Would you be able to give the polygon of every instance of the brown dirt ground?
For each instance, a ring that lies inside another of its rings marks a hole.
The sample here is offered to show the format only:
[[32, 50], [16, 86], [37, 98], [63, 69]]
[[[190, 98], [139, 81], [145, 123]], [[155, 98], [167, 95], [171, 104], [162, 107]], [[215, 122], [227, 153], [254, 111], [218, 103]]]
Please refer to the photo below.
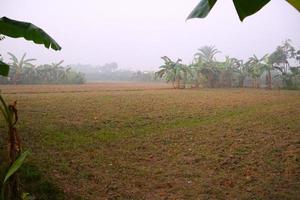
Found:
[[168, 85], [153, 85], [130, 83], [103, 83], [78, 86], [0, 86], [5, 98], [11, 101], [17, 99], [20, 116], [19, 130], [22, 135], [25, 147], [32, 152], [28, 162], [38, 166], [46, 176], [63, 189], [68, 199], [300, 199], [300, 91], [273, 91], [249, 89], [195, 89], [180, 90], [168, 89]]

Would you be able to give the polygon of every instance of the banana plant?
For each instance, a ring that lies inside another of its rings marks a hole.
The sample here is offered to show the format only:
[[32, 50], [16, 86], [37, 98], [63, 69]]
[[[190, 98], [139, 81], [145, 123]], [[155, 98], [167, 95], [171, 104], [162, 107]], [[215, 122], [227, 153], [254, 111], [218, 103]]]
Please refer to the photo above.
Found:
[[221, 85], [224, 87], [232, 87], [233, 85], [233, 77], [236, 72], [237, 69], [239, 65], [239, 63], [238, 59], [234, 58], [230, 58], [229, 56], [225, 56], [225, 61], [223, 62], [219, 62], [218, 64], [221, 74], [221, 79], [223, 82]]
[[11, 53], [9, 52], [7, 53], [11, 56], [10, 59], [13, 62], [9, 65], [14, 69], [14, 73], [12, 79], [15, 85], [19, 81], [21, 77], [20, 78], [23, 68], [27, 67], [31, 67], [35, 66], [30, 62], [37, 60], [35, 59], [29, 58], [31, 59], [25, 59], [26, 55], [26, 53], [24, 53], [20, 60], [14, 55]]
[[196, 59], [190, 66], [191, 70], [197, 75], [193, 77], [195, 78], [194, 80], [195, 84], [194, 87], [199, 88], [201, 80], [201, 71], [203, 66], [203, 62], [202, 59]]
[[[247, 17], [257, 12], [262, 8], [268, 3], [271, 1], [269, 0], [233, 0], [234, 5], [237, 12], [240, 20], [242, 21]], [[201, 0], [198, 4], [192, 11], [189, 15], [187, 19], [196, 18], [205, 18], [210, 12], [213, 7], [217, 1], [218, 0]], [[300, 1], [298, 0], [286, 0], [286, 1], [300, 12]]]
[[[182, 70], [182, 64], [180, 64], [181, 60], [182, 59], [177, 59], [176, 63], [166, 56], [162, 56], [164, 57], [160, 57], [164, 60], [165, 64], [159, 67], [160, 69], [159, 71], [155, 72], [155, 76], [161, 78], [165, 78], [167, 82], [172, 82], [173, 87], [175, 88], [179, 88], [180, 82], [180, 81], [182, 78], [181, 72]], [[176, 81], [176, 86], [175, 84]]]
[[200, 48], [199, 48], [197, 53], [194, 56], [195, 61], [199, 64], [201, 74], [207, 78], [209, 87], [215, 87], [215, 86], [219, 72], [219, 70], [217, 66], [216, 57], [215, 59], [216, 54], [220, 53], [220, 51], [213, 46], [204, 46]]
[[6, 194], [6, 198], [5, 199], [18, 199], [20, 194], [20, 190], [19, 179], [16, 173], [15, 172], [19, 169], [28, 153], [22, 154], [21, 141], [16, 128], [15, 126], [18, 121], [18, 113], [16, 107], [16, 102], [15, 102], [11, 105], [7, 105], [4, 100], [2, 96], [0, 94], [0, 110], [3, 116], [7, 126], [8, 131], [9, 143], [9, 163], [8, 163], [10, 167], [4, 179], [2, 190], [2, 198], [4, 199], [4, 194]]
[[[21, 144], [15, 126], [18, 120], [18, 118], [16, 106], [16, 102], [12, 105], [7, 106], [3, 98], [0, 93], [0, 109], [3, 116], [7, 124], [9, 131], [10, 146], [9, 155], [10, 160], [9, 161], [10, 168], [3, 184], [5, 184], [9, 179], [7, 195], [12, 197], [10, 199], [20, 199], [20, 194], [17, 174], [15, 173], [22, 164], [27, 154], [21, 154]], [[5, 35], [6, 36], [14, 38], [18, 38], [22, 37], [37, 44], [43, 44], [47, 48], [51, 48], [55, 50], [60, 50], [61, 48], [57, 42], [48, 35], [45, 31], [31, 23], [10, 19], [6, 17], [2, 17], [0, 20], [0, 29], [1, 41]], [[2, 61], [0, 61], [0, 75], [4, 76], [8, 76], [9, 72], [9, 65]], [[4, 195], [4, 188], [2, 192]]]
[[266, 65], [267, 65], [267, 63], [268, 53], [261, 58], [259, 58], [255, 55], [254, 55], [248, 59], [247, 65], [249, 65], [248, 71], [251, 76], [253, 79], [253, 87], [256, 88], [260, 88], [259, 79], [263, 73]]
[[23, 164], [26, 158], [29, 154], [29, 151], [24, 151], [26, 152], [21, 153], [19, 157], [15, 160], [9, 168], [6, 173], [3, 181], [1, 191], [1, 195], [0, 199], [3, 200], [7, 199], [8, 197], [6, 196], [12, 195], [12, 193], [10, 194], [7, 192], [5, 192], [6, 186], [10, 179], [10, 178], [15, 176], [15, 174]]
[[240, 60], [236, 59], [236, 67], [234, 71], [238, 74], [238, 87], [244, 87], [244, 82], [246, 78], [249, 74], [248, 71], [249, 71], [248, 69], [249, 65], [248, 65], [242, 60]]
[[[27, 40], [32, 41], [37, 44], [43, 44], [47, 48], [51, 48], [55, 50], [60, 50], [61, 48], [57, 42], [42, 29], [38, 27], [31, 23], [27, 22], [19, 21], [7, 18], [8, 17], [3, 17], [1, 18], [0, 19], [0, 31], [1, 37], [6, 36], [14, 38], [18, 38], [22, 37]], [[8, 76], [9, 70], [9, 66], [6, 62], [0, 61], [0, 75], [4, 76]]]

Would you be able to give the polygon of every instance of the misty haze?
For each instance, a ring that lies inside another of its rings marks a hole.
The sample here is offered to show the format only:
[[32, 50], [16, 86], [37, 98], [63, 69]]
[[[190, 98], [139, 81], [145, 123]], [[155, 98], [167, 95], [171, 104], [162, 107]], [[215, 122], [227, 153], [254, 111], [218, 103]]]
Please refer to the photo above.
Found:
[[299, 199], [300, 193], [300, 28], [300, 0], [247, 1], [243, 0], [171, 0], [157, 1], [120, 0], [102, 1], [93, 0], [83, 1], [58, 0], [46, 1], [30, 0], [26, 1], [4, 0], [0, 8], [0, 130], [2, 134], [0, 141], [0, 156], [1, 200], [130, 199]]

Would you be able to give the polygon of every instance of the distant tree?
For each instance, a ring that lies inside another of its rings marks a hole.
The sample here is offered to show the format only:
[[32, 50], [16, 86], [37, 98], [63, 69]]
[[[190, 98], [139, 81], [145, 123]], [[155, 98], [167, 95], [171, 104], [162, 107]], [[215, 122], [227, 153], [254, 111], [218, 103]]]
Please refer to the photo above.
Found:
[[296, 83], [295, 79], [299, 78], [298, 77], [296, 68], [292, 69], [293, 67], [290, 66], [290, 61], [292, 60], [299, 61], [299, 58], [300, 52], [295, 50], [291, 43], [291, 40], [287, 40], [277, 47], [277, 49], [271, 55], [272, 62], [274, 69], [278, 70], [280, 74], [275, 77], [275, 78], [279, 78], [282, 80], [283, 86], [283, 87], [288, 88], [295, 88], [297, 84]]
[[[164, 65], [160, 66], [160, 70], [155, 73], [156, 77], [163, 78], [165, 78], [167, 82], [171, 82], [174, 88], [180, 88], [180, 82], [182, 79], [182, 74], [181, 74], [183, 67], [181, 63], [181, 59], [177, 59], [177, 60], [178, 61], [174, 62], [169, 58], [166, 56], [162, 56], [164, 57], [160, 57], [164, 60]], [[175, 84], [176, 81], [176, 86]]]
[[272, 89], [272, 75], [271, 71], [275, 70], [275, 65], [276, 63], [280, 63], [282, 58], [281, 53], [277, 51], [275, 51], [266, 58], [267, 59], [266, 66], [265, 64], [264, 68], [266, 72], [266, 84], [268, 89]]
[[26, 84], [30, 84], [35, 83], [35, 82], [37, 78], [36, 70], [35, 66], [31, 65], [27, 66], [24, 66], [22, 70], [21, 69], [20, 81], [23, 85], [24, 82]]
[[219, 70], [217, 66], [217, 63], [215, 57], [216, 54], [221, 53], [213, 46], [205, 46], [198, 49], [198, 52], [194, 55], [196, 63], [196, 65], [200, 71], [207, 79], [208, 83], [208, 87], [215, 87], [218, 77]]
[[219, 62], [219, 66], [221, 73], [221, 78], [220, 76], [221, 82], [222, 80], [221, 86], [226, 87], [233, 87], [233, 82], [234, 76], [238, 70], [239, 64], [240, 64], [238, 59], [234, 58], [230, 58], [229, 56], [226, 56], [224, 62]]
[[191, 70], [195, 73], [195, 81], [194, 79], [195, 83], [195, 87], [198, 88], [199, 88], [201, 80], [202, 74], [203, 62], [201, 58], [196, 58], [198, 59], [193, 59], [195, 60], [190, 66]]
[[249, 72], [248, 67], [249, 67], [246, 63], [245, 64], [243, 60], [237, 60], [236, 63], [236, 67], [235, 71], [238, 75], [238, 87], [244, 87], [244, 82], [247, 76], [249, 75], [248, 70]]
[[112, 63], [106, 63], [105, 65], [101, 66], [98, 67], [99, 71], [105, 73], [109, 73], [113, 72], [118, 69], [118, 64], [114, 62]]
[[259, 80], [264, 71], [264, 68], [266, 65], [268, 54], [267, 54], [260, 58], [260, 59], [255, 55], [254, 55], [251, 57], [249, 59], [247, 63], [249, 66], [248, 71], [251, 76], [253, 79], [253, 87], [255, 88], [259, 88], [260, 86]]
[[20, 60], [14, 55], [12, 53], [8, 52], [9, 56], [10, 54], [10, 61], [11, 59], [12, 63], [10, 63], [11, 68], [13, 72], [12, 79], [12, 80], [15, 85], [19, 81], [21, 77], [20, 76], [23, 68], [26, 67], [34, 67], [34, 65], [30, 62], [37, 60], [35, 59], [25, 59], [26, 55], [26, 53], [24, 53]]
[[190, 65], [181, 64], [180, 68], [181, 67], [180, 71], [181, 70], [183, 74], [182, 78], [183, 82], [183, 87], [186, 88], [187, 88], [188, 77], [190, 76], [192, 77], [193, 75], [192, 70], [190, 66]]

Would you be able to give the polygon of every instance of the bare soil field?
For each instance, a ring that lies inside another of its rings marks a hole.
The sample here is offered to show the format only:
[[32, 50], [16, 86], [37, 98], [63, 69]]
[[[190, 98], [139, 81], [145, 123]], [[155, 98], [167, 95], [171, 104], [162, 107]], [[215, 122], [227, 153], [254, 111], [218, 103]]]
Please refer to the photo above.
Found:
[[[241, 89], [194, 89], [176, 90], [165, 84], [113, 83], [96, 83], [98, 84], [70, 85], [0, 86], [5, 100], [18, 100], [19, 118], [18, 129], [22, 137], [24, 148], [32, 151], [27, 163], [38, 167], [44, 176], [64, 191], [66, 199], [237, 199], [299, 199], [300, 195], [300, 91]], [[1, 122], [1, 132], [5, 133], [4, 124]]]
[[11, 85], [1, 85], [1, 89], [2, 93], [12, 94], [21, 93], [53, 93], [58, 92], [56, 93], [71, 92], [80, 92], [113, 91], [128, 90], [132, 91], [136, 90], [157, 89], [166, 89], [166, 88], [170, 89], [172, 87], [168, 84], [162, 83], [153, 83], [133, 82], [102, 82], [98, 83], [90, 83], [78, 85], [50, 85], [17, 85], [19, 86]]

